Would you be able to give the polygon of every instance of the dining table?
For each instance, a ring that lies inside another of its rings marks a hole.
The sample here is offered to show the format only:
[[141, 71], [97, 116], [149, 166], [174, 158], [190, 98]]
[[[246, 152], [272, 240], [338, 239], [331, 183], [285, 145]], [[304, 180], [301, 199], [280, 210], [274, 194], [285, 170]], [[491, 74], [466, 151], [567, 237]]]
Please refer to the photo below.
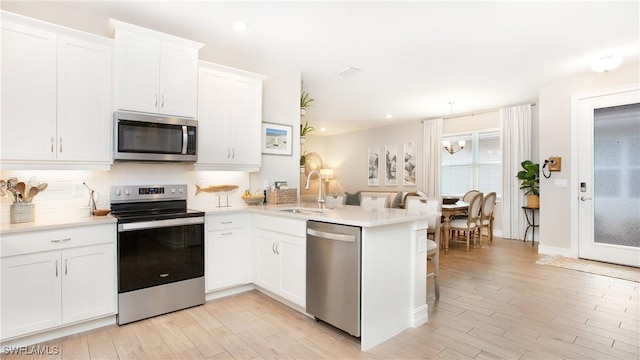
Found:
[[454, 215], [463, 214], [467, 214], [469, 206], [469, 202], [459, 200], [453, 204], [442, 204], [443, 227], [445, 244], [445, 254], [448, 254], [449, 248], [451, 223], [451, 219]]

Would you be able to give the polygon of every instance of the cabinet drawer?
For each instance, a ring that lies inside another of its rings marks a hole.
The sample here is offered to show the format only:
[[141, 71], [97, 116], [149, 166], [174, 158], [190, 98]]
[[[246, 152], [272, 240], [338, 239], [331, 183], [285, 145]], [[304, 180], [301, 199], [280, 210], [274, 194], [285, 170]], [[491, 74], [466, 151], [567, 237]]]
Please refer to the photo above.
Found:
[[288, 234], [296, 236], [306, 237], [306, 220], [287, 219], [280, 217], [274, 217], [261, 215], [257, 215], [255, 219], [256, 223], [255, 226], [256, 228], [268, 230], [276, 232]]
[[106, 225], [89, 226], [60, 229], [35, 231], [26, 233], [6, 235], [2, 237], [1, 244], [1, 251], [2, 257], [53, 250], [58, 250], [75, 247], [92, 245], [104, 243], [115, 243], [116, 237], [116, 224], [104, 224]]
[[210, 215], [206, 217], [207, 229], [208, 231], [217, 230], [221, 230], [237, 228], [243, 228], [249, 225], [248, 218], [248, 214], [224, 214], [219, 215]]

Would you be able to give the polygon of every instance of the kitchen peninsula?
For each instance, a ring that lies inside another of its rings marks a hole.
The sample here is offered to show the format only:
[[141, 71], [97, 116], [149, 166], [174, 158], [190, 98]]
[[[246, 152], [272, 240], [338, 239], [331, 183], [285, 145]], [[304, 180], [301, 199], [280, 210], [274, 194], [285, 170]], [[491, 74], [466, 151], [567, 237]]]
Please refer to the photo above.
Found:
[[[341, 225], [355, 226], [362, 228], [361, 263], [361, 349], [365, 351], [387, 340], [408, 328], [419, 326], [427, 321], [426, 286], [426, 232], [428, 215], [408, 214], [402, 209], [375, 209], [356, 206], [344, 206], [331, 209], [318, 209], [318, 205], [313, 203], [298, 203], [300, 204], [272, 205], [259, 207], [202, 209], [209, 216], [217, 216], [234, 212], [249, 211], [254, 214], [254, 227], [260, 227], [259, 222], [270, 224], [273, 231], [285, 231], [285, 228], [295, 228], [296, 223], [291, 221], [297, 221], [301, 232], [306, 228], [306, 221], [311, 220]], [[260, 261], [259, 254], [255, 260], [257, 273], [254, 277], [257, 286], [261, 288], [260, 273]], [[254, 235], [254, 247], [259, 248], [259, 233]], [[289, 298], [295, 303], [304, 304], [304, 298]], [[282, 296], [286, 298], [292, 291], [283, 291]], [[260, 222], [259, 217], [269, 217]], [[289, 221], [281, 225], [279, 221]]]
[[[205, 212], [206, 251], [205, 260], [206, 291], [208, 300], [251, 289], [257, 289], [305, 314], [306, 222], [310, 220], [361, 227], [361, 350], [368, 350], [409, 328], [419, 326], [427, 321], [426, 286], [426, 239], [427, 215], [410, 215], [399, 209], [369, 209], [358, 206], [348, 206], [332, 209], [318, 209], [317, 204], [301, 204], [286, 205], [215, 207], [197, 209]], [[60, 254], [60, 249], [51, 246], [63, 244], [65, 248], [78, 239], [101, 239], [100, 248], [111, 249], [101, 258], [112, 259], [115, 242], [115, 219], [110, 216], [52, 221], [41, 219], [36, 215], [37, 222], [23, 224], [1, 224], [0, 231], [2, 238], [2, 266], [10, 266], [15, 259], [31, 256], [28, 252]], [[89, 316], [73, 322], [36, 323], [37, 327], [23, 327], [19, 315], [11, 331], [3, 331], [3, 344], [28, 345], [115, 323], [115, 264], [106, 260], [100, 273], [92, 272], [86, 274], [102, 279], [95, 284], [110, 284], [110, 288], [102, 292], [108, 304], [98, 316]], [[73, 237], [73, 241], [52, 243], [49, 235], [62, 239]], [[12, 283], [10, 272], [3, 272], [3, 285]], [[99, 231], [104, 235], [82, 236], [86, 231]], [[9, 251], [14, 245], [28, 248], [22, 252]], [[35, 313], [24, 304], [19, 312]], [[16, 310], [5, 307], [3, 302], [2, 312], [7, 314]], [[47, 245], [40, 249], [33, 248], [38, 242]], [[37, 306], [48, 308], [46, 303]]]

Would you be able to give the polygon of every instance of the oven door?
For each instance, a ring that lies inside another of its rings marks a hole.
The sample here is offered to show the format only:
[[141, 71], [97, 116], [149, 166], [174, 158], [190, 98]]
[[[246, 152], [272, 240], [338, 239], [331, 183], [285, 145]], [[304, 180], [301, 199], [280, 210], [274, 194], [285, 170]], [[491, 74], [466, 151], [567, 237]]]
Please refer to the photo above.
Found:
[[176, 219], [118, 224], [118, 292], [122, 293], [204, 276], [204, 217], [189, 217]]

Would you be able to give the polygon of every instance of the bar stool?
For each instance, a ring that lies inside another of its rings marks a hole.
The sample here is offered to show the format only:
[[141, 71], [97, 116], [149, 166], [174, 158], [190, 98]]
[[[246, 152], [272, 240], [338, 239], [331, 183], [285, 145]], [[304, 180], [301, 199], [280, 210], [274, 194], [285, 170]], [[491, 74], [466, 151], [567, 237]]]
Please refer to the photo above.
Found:
[[427, 239], [427, 267], [429, 262], [433, 262], [433, 271], [427, 273], [427, 277], [433, 277], [434, 279], [435, 297], [438, 301], [439, 297], [439, 245], [434, 240]]

